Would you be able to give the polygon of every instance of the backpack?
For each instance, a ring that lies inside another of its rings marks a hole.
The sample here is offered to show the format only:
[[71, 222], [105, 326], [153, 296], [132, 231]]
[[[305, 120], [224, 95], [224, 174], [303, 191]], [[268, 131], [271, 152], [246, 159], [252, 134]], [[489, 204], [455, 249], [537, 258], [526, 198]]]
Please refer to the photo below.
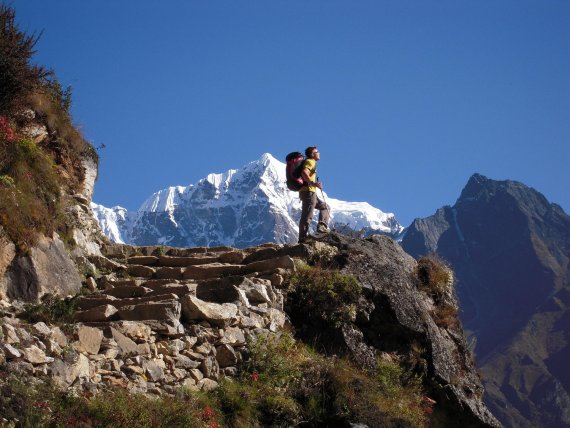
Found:
[[301, 170], [303, 163], [305, 159], [302, 153], [298, 152], [291, 152], [286, 157], [286, 184], [288, 189], [294, 191], [299, 191], [305, 184], [301, 176]]

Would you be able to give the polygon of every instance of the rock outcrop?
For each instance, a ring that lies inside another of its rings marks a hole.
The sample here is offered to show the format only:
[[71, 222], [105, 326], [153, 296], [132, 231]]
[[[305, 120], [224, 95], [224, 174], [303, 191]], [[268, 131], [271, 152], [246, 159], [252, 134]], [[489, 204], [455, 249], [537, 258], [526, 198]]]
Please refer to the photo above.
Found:
[[[483, 389], [459, 322], [442, 323], [437, 310], [438, 303], [428, 294], [418, 289], [415, 279], [417, 262], [402, 250], [399, 244], [388, 237], [376, 235], [364, 240], [351, 238], [336, 234], [330, 234], [319, 238], [317, 244], [328, 244], [329, 250], [315, 246], [310, 255], [318, 261], [323, 253], [327, 254], [328, 264], [335, 266], [343, 272], [354, 275], [362, 286], [365, 298], [361, 303], [355, 322], [347, 324], [327, 338], [331, 350], [337, 352], [343, 348], [364, 366], [373, 365], [379, 354], [391, 353], [402, 358], [406, 356], [412, 359], [412, 363], [427, 381], [434, 397], [445, 414], [444, 419], [460, 426], [498, 426], [499, 424], [482, 402]], [[446, 298], [446, 306], [458, 311], [458, 304], [454, 294], [449, 294]]]

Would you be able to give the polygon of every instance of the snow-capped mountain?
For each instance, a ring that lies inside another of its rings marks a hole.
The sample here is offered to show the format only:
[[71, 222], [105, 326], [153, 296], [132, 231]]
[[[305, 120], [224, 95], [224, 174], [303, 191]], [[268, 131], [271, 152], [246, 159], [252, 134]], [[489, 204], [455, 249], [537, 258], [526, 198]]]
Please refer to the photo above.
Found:
[[[266, 152], [259, 160], [251, 162], [238, 170], [230, 170], [221, 174], [212, 174], [192, 185], [171, 187], [157, 192], [148, 198], [135, 213], [120, 207], [108, 208], [92, 203], [92, 209], [103, 231], [112, 241], [141, 245], [165, 245], [181, 247], [226, 245], [242, 248], [266, 242], [289, 243], [296, 242], [298, 234], [298, 223], [300, 216], [300, 202], [297, 193], [286, 189], [285, 164]], [[325, 193], [326, 200], [331, 208], [331, 227], [337, 226], [367, 233], [381, 233], [396, 237], [402, 233], [403, 228], [391, 213], [385, 213], [365, 202], [346, 202], [331, 198]]]

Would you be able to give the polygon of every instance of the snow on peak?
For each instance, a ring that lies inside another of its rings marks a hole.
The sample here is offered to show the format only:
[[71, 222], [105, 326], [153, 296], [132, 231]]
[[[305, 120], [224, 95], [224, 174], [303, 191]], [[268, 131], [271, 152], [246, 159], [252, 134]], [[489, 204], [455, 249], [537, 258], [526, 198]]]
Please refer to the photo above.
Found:
[[173, 186], [159, 191], [150, 196], [141, 206], [138, 211], [141, 212], [152, 212], [163, 211], [172, 212], [181, 201], [181, 196], [187, 188], [182, 186]]

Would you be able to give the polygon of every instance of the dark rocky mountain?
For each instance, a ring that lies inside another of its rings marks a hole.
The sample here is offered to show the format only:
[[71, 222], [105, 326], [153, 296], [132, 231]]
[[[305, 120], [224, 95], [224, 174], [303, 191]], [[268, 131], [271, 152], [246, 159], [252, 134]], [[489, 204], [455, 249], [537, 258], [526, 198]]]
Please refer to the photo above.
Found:
[[415, 220], [406, 232], [402, 242], [403, 248], [414, 257], [434, 252], [449, 262], [455, 271], [458, 283], [457, 292], [461, 304], [464, 327], [470, 334], [479, 365], [483, 372], [488, 404], [492, 411], [506, 426], [527, 427], [570, 427], [570, 371], [567, 365], [570, 358], [570, 218], [558, 205], [551, 203], [539, 192], [516, 181], [495, 181], [475, 173], [470, 179], [453, 207], [445, 206], [428, 218]]

